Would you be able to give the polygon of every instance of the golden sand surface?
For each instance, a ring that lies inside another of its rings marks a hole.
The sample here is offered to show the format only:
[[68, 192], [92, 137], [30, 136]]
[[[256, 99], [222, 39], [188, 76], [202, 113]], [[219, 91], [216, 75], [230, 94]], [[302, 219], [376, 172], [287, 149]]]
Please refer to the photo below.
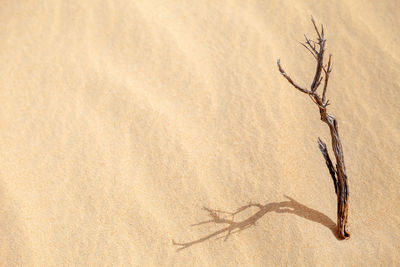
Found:
[[[3, 0], [0, 5], [0, 259], [1, 266], [398, 266], [400, 262], [400, 48], [400, 1], [328, 1], [263, 1], [259, 0], [205, 1], [146, 0], [40, 1]], [[308, 97], [295, 90], [277, 71], [276, 61], [279, 57], [286, 71], [303, 86], [310, 86], [315, 70], [315, 62], [309, 53], [299, 45], [304, 33], [315, 38], [309, 15], [325, 25], [328, 53], [332, 53], [334, 65], [328, 88], [329, 110], [338, 119], [350, 188], [349, 221], [351, 240], [339, 241], [336, 237], [336, 198], [332, 182], [317, 144], [318, 135], [329, 144], [330, 138], [328, 127], [319, 120], [318, 110]], [[240, 213], [232, 217], [229, 213], [239, 209]], [[221, 210], [211, 213], [203, 208]], [[173, 245], [173, 240], [186, 246]]]

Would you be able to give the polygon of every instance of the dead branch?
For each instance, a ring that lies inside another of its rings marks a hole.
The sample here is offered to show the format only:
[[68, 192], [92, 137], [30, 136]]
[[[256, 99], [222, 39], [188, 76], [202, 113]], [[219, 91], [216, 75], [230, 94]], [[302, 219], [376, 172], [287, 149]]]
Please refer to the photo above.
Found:
[[[308, 95], [318, 107], [321, 120], [327, 124], [330, 130], [332, 142], [332, 147], [336, 161], [336, 171], [329, 156], [325, 143], [319, 139], [318, 144], [325, 160], [329, 171], [332, 178], [337, 196], [337, 224], [339, 237], [346, 240], [350, 235], [347, 229], [348, 205], [348, 198], [349, 194], [347, 180], [347, 176], [344, 162], [344, 158], [342, 146], [339, 136], [338, 129], [338, 124], [336, 120], [331, 114], [327, 113], [327, 107], [329, 104], [329, 100], [326, 100], [326, 94], [328, 83], [332, 69], [332, 56], [329, 54], [328, 64], [324, 67], [324, 57], [326, 41], [323, 24], [320, 31], [313, 18], [311, 18], [312, 23], [318, 37], [316, 42], [310, 39], [305, 35], [305, 43], [301, 43], [313, 56], [317, 61], [315, 73], [311, 84], [310, 89], [299, 86], [283, 69], [278, 58], [277, 64], [279, 71], [286, 79], [291, 84], [300, 91]], [[322, 92], [322, 97], [318, 94], [317, 90], [323, 79], [324, 81]], [[325, 76], [322, 76], [323, 72]]]
[[337, 194], [337, 186], [336, 171], [333, 165], [328, 152], [327, 149], [326, 145], [319, 137], [318, 139], [319, 146], [321, 153], [322, 153], [331, 176], [334, 184], [335, 190], [335, 194]]
[[279, 70], [281, 73], [289, 82], [290, 83], [296, 88], [302, 92], [308, 94], [312, 93], [302, 87], [296, 84], [285, 72], [282, 68], [280, 64], [280, 60], [279, 58], [277, 62], [279, 69]]

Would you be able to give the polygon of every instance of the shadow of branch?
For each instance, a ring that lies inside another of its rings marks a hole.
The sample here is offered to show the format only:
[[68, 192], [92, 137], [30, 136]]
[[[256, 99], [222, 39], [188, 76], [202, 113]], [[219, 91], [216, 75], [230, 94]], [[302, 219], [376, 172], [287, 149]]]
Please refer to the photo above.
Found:
[[[173, 245], [179, 246], [178, 251], [185, 249], [194, 245], [205, 241], [213, 237], [222, 238], [226, 241], [229, 237], [232, 234], [240, 232], [256, 224], [256, 222], [268, 212], [285, 213], [289, 213], [323, 225], [331, 230], [335, 237], [339, 240], [336, 231], [336, 224], [326, 215], [316, 210], [312, 209], [285, 195], [285, 197], [290, 201], [275, 202], [262, 205], [258, 203], [250, 203], [237, 209], [236, 211], [232, 212], [211, 209], [204, 207], [203, 210], [207, 211], [210, 219], [191, 225], [194, 226], [211, 223], [226, 225], [225, 227], [219, 230], [201, 238], [190, 242], [179, 243], [172, 240]], [[234, 220], [235, 215], [251, 207], [257, 207], [259, 210], [251, 216], [243, 220], [239, 221]]]

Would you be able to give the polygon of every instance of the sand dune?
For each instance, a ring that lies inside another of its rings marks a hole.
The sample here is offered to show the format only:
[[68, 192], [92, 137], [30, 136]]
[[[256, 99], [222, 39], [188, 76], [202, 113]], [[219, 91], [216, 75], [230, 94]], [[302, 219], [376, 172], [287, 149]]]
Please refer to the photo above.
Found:
[[[0, 157], [0, 261], [3, 266], [356, 266], [398, 266], [400, 262], [400, 103], [399, 1], [393, 1], [146, 1], [17, 1], [3, 1], [0, 8]], [[318, 136], [326, 141], [330, 138], [328, 128], [319, 119], [318, 111], [309, 98], [295, 90], [279, 74], [275, 63], [279, 57], [288, 73], [305, 86], [311, 85], [315, 66], [312, 57], [298, 44], [304, 33], [313, 36], [310, 14], [326, 28], [328, 54], [333, 54], [334, 68], [328, 89], [329, 111], [337, 117], [344, 150], [350, 189], [349, 220], [351, 239], [340, 242], [336, 236], [336, 198], [330, 177], [317, 145]]]

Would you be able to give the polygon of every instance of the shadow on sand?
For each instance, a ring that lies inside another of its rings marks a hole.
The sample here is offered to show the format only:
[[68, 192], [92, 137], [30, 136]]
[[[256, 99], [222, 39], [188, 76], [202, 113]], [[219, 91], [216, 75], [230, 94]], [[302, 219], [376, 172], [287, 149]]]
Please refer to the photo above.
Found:
[[[256, 224], [256, 222], [268, 212], [285, 213], [289, 213], [323, 225], [330, 229], [336, 238], [338, 239], [336, 231], [336, 224], [326, 215], [316, 210], [310, 208], [285, 195], [285, 197], [290, 201], [275, 202], [262, 205], [258, 203], [250, 203], [237, 209], [235, 212], [226, 212], [224, 211], [211, 209], [204, 207], [203, 210], [207, 211], [211, 218], [208, 220], [191, 225], [191, 226], [195, 226], [209, 223], [222, 224], [226, 224], [227, 226], [217, 231], [199, 239], [189, 242], [179, 243], [172, 240], [173, 245], [179, 246], [178, 251], [185, 249], [191, 246], [205, 241], [215, 236], [222, 235], [222, 236], [216, 238], [222, 238], [226, 241], [231, 234], [239, 232], [248, 228]], [[254, 214], [246, 219], [239, 221], [234, 221], [234, 216], [239, 213], [251, 207], [256, 207], [260, 209]], [[225, 214], [225, 217], [220, 217], [220, 214]]]

